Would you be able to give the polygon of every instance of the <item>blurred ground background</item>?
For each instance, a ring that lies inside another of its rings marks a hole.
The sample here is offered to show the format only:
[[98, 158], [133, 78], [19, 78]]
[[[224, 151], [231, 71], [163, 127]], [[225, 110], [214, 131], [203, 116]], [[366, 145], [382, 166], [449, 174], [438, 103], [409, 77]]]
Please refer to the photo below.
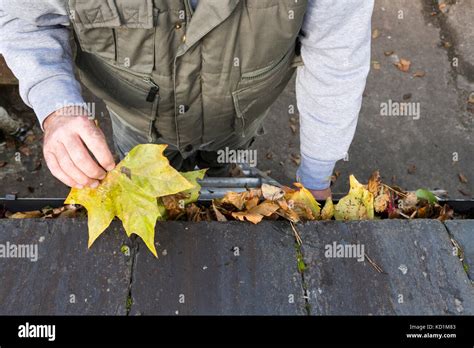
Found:
[[[373, 23], [372, 69], [369, 77], [357, 132], [347, 160], [338, 162], [335, 171], [338, 177], [333, 186], [333, 193], [346, 192], [348, 188], [348, 176], [352, 173], [365, 183], [373, 170], [379, 169], [386, 183], [394, 183], [406, 189], [426, 188], [447, 190], [450, 198], [469, 198], [474, 196], [474, 28], [471, 23], [474, 16], [474, 2], [469, 0], [446, 1], [428, 0], [376, 0]], [[52, 177], [42, 160], [41, 147], [41, 131], [32, 112], [15, 99], [15, 87], [1, 88], [0, 95], [13, 101], [8, 109], [34, 127], [33, 131], [24, 144], [7, 137], [6, 145], [0, 148], [0, 197], [14, 192], [20, 197], [65, 197], [69, 189]], [[256, 141], [254, 146], [258, 151], [258, 167], [282, 183], [289, 184], [293, 182], [299, 159], [298, 114], [288, 114], [288, 105], [296, 105], [293, 81], [272, 108], [266, 126], [267, 133]], [[392, 117], [380, 116], [381, 104], [390, 101], [421, 103], [421, 116], [418, 120], [408, 117]], [[85, 91], [88, 101], [97, 101], [97, 113], [100, 117], [101, 126], [110, 137], [110, 124], [103, 104]], [[396, 57], [411, 61], [410, 72], [403, 72], [396, 68], [393, 63]]]

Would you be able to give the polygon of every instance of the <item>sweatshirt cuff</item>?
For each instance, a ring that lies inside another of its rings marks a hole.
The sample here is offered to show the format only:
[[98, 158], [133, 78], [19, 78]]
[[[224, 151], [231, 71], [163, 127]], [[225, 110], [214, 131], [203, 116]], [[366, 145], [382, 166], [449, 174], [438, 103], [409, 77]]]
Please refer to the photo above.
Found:
[[79, 105], [84, 106], [86, 105], [81, 93], [80, 85], [74, 78], [66, 77], [56, 77], [45, 80], [35, 86], [28, 92], [28, 100], [36, 115], [40, 124], [42, 131], [43, 129], [43, 122], [50, 114], [64, 107], [68, 106]]
[[301, 157], [301, 163], [296, 173], [297, 177], [297, 181], [301, 183], [305, 188], [312, 190], [323, 190], [329, 188], [331, 183], [331, 178], [336, 162], [337, 161], [322, 161], [310, 158], [302, 154]]

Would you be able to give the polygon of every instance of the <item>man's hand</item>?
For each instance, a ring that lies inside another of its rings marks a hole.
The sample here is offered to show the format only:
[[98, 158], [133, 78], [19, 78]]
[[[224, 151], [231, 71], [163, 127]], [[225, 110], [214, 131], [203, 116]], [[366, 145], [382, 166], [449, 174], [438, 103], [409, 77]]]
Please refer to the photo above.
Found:
[[[43, 123], [44, 133], [44, 138], [43, 151], [46, 162], [51, 172], [54, 176], [65, 184], [71, 187], [82, 188], [86, 186], [94, 188], [99, 185], [99, 181], [106, 177], [106, 170], [109, 171], [115, 167], [115, 162], [107, 144], [103, 133], [89, 117], [85, 110], [75, 111], [78, 107], [71, 107], [58, 110], [47, 117]], [[97, 163], [89, 153], [89, 150], [97, 161]]]
[[316, 200], [321, 201], [325, 201], [328, 197], [332, 196], [331, 188], [328, 188], [324, 190], [310, 190], [311, 194], [312, 193]]

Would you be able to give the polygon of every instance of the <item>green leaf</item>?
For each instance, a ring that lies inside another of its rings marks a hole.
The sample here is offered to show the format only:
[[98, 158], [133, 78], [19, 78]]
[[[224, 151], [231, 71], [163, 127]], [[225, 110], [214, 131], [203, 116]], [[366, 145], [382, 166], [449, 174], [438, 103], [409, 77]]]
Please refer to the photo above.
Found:
[[428, 190], [424, 189], [419, 189], [414, 193], [416, 193], [416, 197], [420, 200], [425, 200], [429, 202], [427, 203], [433, 204], [438, 202], [438, 200], [434, 194]]

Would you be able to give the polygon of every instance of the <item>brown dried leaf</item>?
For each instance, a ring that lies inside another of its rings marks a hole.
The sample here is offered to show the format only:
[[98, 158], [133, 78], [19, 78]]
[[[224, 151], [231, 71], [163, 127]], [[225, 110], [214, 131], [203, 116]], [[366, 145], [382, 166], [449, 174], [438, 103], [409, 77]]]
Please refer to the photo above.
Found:
[[286, 200], [284, 199], [280, 199], [276, 201], [278, 202], [277, 203], [283, 211], [287, 211], [289, 210], [289, 206]]
[[232, 215], [235, 219], [242, 221], [244, 221], [246, 220], [254, 224], [258, 224], [263, 218], [263, 216], [257, 214], [253, 214], [248, 212], [233, 212]]
[[425, 76], [427, 74], [424, 71], [420, 70], [416, 71], [413, 75], [413, 77], [417, 78], [421, 78]]
[[221, 222], [225, 222], [228, 221], [224, 214], [222, 214], [216, 205], [214, 201], [212, 203], [213, 210], [216, 217], [217, 221]]
[[269, 216], [276, 212], [279, 208], [279, 205], [273, 202], [269, 201], [265, 201], [250, 210], [251, 213], [258, 214], [264, 216]]
[[251, 198], [245, 202], [245, 208], [246, 210], [250, 210], [257, 206], [259, 202], [259, 197], [255, 197], [257, 196]]
[[374, 210], [379, 213], [385, 212], [389, 206], [390, 196], [389, 192], [386, 191], [376, 196], [374, 200]]
[[290, 195], [296, 192], [296, 190], [287, 186], [282, 186], [281, 188], [285, 193], [285, 198], [288, 195]]
[[381, 187], [381, 179], [379, 171], [374, 171], [369, 179], [367, 190], [375, 196], [378, 194]]
[[247, 199], [246, 194], [246, 192], [242, 193], [232, 192], [228, 192], [222, 199], [220, 202], [230, 204], [237, 208], [238, 210], [242, 210], [244, 207]]
[[408, 72], [410, 69], [411, 63], [412, 62], [408, 60], [403, 58], [400, 58], [400, 59], [395, 65], [399, 70], [403, 72]]
[[374, 29], [372, 32], [372, 39], [377, 39], [380, 35], [380, 31], [378, 29]]
[[416, 209], [416, 207], [418, 200], [417, 196], [415, 192], [408, 192], [406, 196], [407, 197], [402, 198], [399, 205], [403, 211], [407, 212], [412, 210], [415, 209]]
[[35, 218], [43, 217], [43, 213], [41, 211], [37, 210], [35, 211], [17, 212], [8, 217], [12, 219], [16, 219]]
[[171, 220], [176, 220], [185, 213], [185, 205], [184, 203], [187, 198], [189, 198], [189, 194], [179, 193], [178, 194], [165, 196], [161, 197], [162, 202], [167, 211], [167, 218]]
[[304, 203], [300, 202], [295, 202], [292, 210], [297, 214], [300, 220], [307, 221], [312, 221], [317, 219], [320, 215], [321, 214], [314, 214], [312, 210]]
[[290, 127], [294, 135], [295, 134], [297, 133], [297, 128], [295, 124], [290, 124]]
[[277, 211], [277, 212], [280, 216], [292, 222], [296, 223], [301, 221], [300, 217], [299, 216], [294, 210], [290, 209], [285, 210], [282, 208]]
[[446, 204], [444, 204], [441, 209], [439, 216], [437, 219], [441, 221], [446, 221], [444, 220], [452, 219], [454, 215], [454, 210]]
[[282, 198], [285, 194], [284, 190], [281, 188], [271, 185], [267, 184], [263, 184], [261, 188], [263, 197], [267, 200], [274, 201], [276, 201]]
[[431, 205], [426, 205], [417, 209], [417, 214], [418, 218], [427, 218], [432, 215], [431, 214], [432, 210]]
[[245, 212], [233, 212], [232, 215], [235, 218], [242, 221], [246, 220], [255, 224], [259, 223], [264, 217], [268, 217], [275, 213], [279, 209], [279, 205], [270, 201], [266, 201]]
[[238, 210], [243, 210], [247, 201], [252, 199], [255, 197], [262, 198], [262, 189], [250, 189], [243, 192], [227, 192], [225, 196], [220, 200], [218, 200], [218, 205], [227, 204], [234, 206]]
[[461, 173], [458, 174], [459, 180], [460, 182], [465, 184], [468, 183], [468, 180], [466, 176]]
[[202, 221], [201, 212], [201, 208], [199, 207], [194, 203], [187, 205], [185, 211], [186, 209], [187, 220], [190, 221], [194, 222], [198, 222]]

